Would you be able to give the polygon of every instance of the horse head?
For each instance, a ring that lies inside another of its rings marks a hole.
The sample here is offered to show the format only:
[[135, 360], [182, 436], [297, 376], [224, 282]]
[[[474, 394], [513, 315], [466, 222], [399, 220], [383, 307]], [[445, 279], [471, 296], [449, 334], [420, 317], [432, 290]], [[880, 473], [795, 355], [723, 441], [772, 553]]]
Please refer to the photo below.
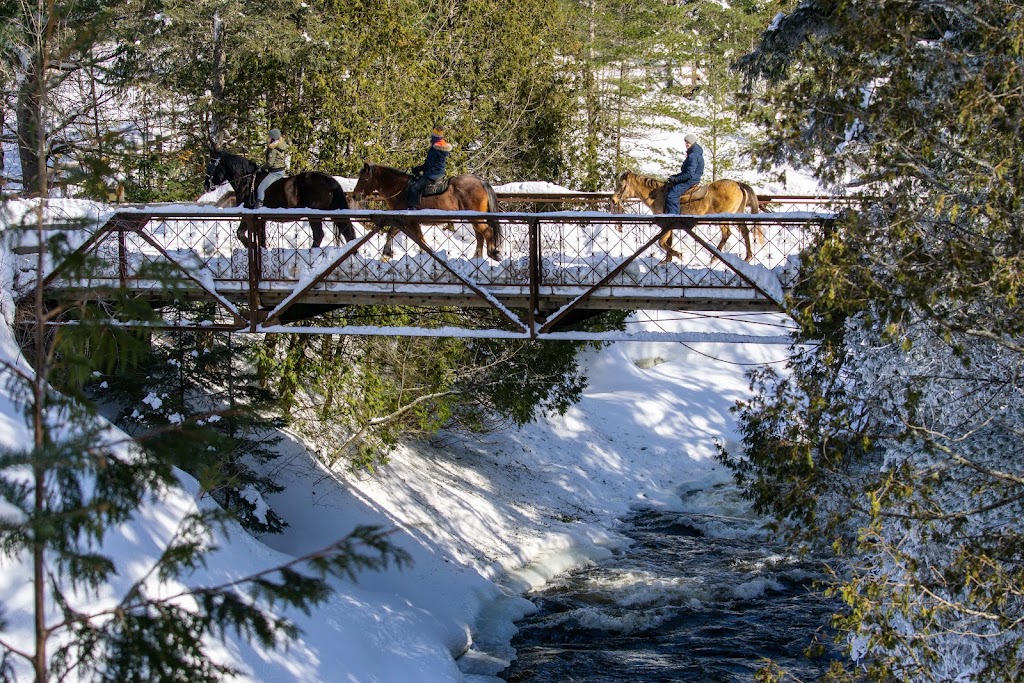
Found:
[[618, 176], [615, 189], [611, 197], [611, 204], [614, 211], [621, 212], [623, 199], [627, 196], [626, 193], [628, 183], [631, 172], [627, 170], [623, 172]]
[[221, 155], [218, 151], [217, 153], [212, 154], [206, 169], [204, 184], [204, 190], [208, 192], [226, 181], [227, 179], [225, 171], [225, 166], [221, 163], [222, 159]]
[[356, 184], [349, 196], [360, 207], [366, 195], [370, 194], [377, 190], [377, 186], [374, 173], [374, 166], [368, 162], [364, 162], [363, 166], [358, 176]]

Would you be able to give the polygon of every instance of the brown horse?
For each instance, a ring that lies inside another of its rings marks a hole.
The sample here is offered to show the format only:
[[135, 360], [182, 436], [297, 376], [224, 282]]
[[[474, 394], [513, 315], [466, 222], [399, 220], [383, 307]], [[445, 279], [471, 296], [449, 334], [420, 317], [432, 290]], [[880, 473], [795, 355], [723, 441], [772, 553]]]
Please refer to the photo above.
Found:
[[[420, 205], [422, 209], [436, 209], [448, 211], [498, 212], [498, 202], [496, 194], [488, 182], [475, 175], [464, 174], [451, 177], [449, 186], [443, 193], [423, 196]], [[375, 192], [383, 198], [391, 210], [402, 210], [407, 208], [406, 187], [412, 176], [404, 171], [387, 166], [364, 163], [351, 197], [358, 203], [368, 195]], [[485, 243], [488, 256], [496, 261], [501, 259], [502, 235], [500, 222], [475, 217], [469, 221], [473, 225], [476, 237], [475, 258], [482, 258]], [[449, 223], [447, 219], [443, 221], [416, 220], [410, 219], [405, 222], [414, 239], [423, 245], [422, 223], [438, 222]], [[399, 227], [393, 225], [388, 232], [382, 256], [389, 259], [392, 255], [392, 241]]]
[[[680, 214], [701, 215], [723, 213], [743, 213], [747, 211], [754, 214], [759, 213], [759, 203], [755, 191], [747, 184], [731, 180], [721, 179], [704, 186], [699, 185], [685, 193], [680, 200]], [[616, 187], [611, 199], [614, 208], [620, 211], [623, 200], [631, 198], [639, 198], [656, 214], [664, 214], [667, 189], [666, 183], [651, 177], [625, 171], [619, 176]], [[667, 252], [663, 262], [670, 262], [673, 256], [683, 257], [681, 253], [672, 248], [672, 234], [669, 230], [659, 241], [659, 245]], [[746, 247], [745, 260], [749, 262], [753, 256], [750, 239], [750, 230], [746, 223], [740, 223], [739, 227]], [[720, 225], [721, 236], [717, 248], [722, 251], [732, 232], [728, 224], [724, 223]], [[758, 244], [763, 244], [764, 237], [759, 225], [754, 223], [754, 233]]]

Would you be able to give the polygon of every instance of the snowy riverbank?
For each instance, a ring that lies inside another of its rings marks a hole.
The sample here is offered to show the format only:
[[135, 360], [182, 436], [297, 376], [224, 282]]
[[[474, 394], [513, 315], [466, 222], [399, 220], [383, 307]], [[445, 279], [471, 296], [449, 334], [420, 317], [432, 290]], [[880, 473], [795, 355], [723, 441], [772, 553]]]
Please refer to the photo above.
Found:
[[[231, 638], [218, 655], [244, 671], [249, 681], [486, 682], [507, 664], [514, 621], [532, 608], [521, 593], [575, 564], [606, 555], [625, 542], [615, 531], [617, 519], [634, 506], [681, 506], [680, 491], [704, 491], [686, 499], [726, 515], [733, 512], [714, 485], [729, 480], [725, 471], [714, 462], [715, 440], [736, 440], [730, 407], [748, 391], [743, 372], [753, 364], [785, 359], [786, 346], [723, 342], [721, 335], [783, 334], [781, 315], [707, 319], [679, 313], [664, 313], [646, 329], [716, 333], [714, 343], [617, 342], [585, 358], [590, 384], [582, 401], [560, 417], [546, 418], [518, 430], [500, 431], [476, 437], [445, 433], [425, 444], [404, 445], [378, 474], [327, 474], [294, 438], [281, 443], [289, 457], [275, 476], [287, 489], [269, 502], [291, 524], [284, 534], [256, 540], [235, 526], [195, 583], [209, 583], [243, 575], [337, 540], [361, 523], [396, 529], [391, 539], [413, 555], [413, 567], [361, 575], [355, 585], [339, 581], [335, 597], [309, 615], [291, 614], [305, 633], [288, 652], [271, 652]], [[121, 582], [95, 596], [79, 596], [83, 604], [110, 601], [148, 567], [180, 518], [197, 505], [194, 482], [184, 474], [185, 489], [140, 510], [136, 523], [120, 530], [106, 545], [124, 562]], [[0, 577], [0, 593], [9, 627], [4, 635], [14, 644], [30, 647], [31, 606], [28, 566], [5, 560]], [[13, 448], [27, 444], [24, 420], [16, 401], [6, 392], [0, 401], [0, 445]], [[12, 360], [17, 352], [5, 330], [4, 359]]]

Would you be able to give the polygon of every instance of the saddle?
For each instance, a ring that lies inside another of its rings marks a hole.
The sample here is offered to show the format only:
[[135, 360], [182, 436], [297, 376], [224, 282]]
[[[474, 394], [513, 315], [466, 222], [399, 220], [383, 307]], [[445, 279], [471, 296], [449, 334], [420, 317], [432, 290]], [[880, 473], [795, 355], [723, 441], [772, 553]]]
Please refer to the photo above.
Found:
[[444, 177], [426, 186], [423, 190], [420, 196], [423, 197], [432, 196], [442, 194], [448, 190], [450, 183], [450, 177]]
[[708, 190], [707, 186], [703, 184], [698, 184], [685, 192], [680, 198], [680, 203], [694, 201], [704, 198], [707, 194]]

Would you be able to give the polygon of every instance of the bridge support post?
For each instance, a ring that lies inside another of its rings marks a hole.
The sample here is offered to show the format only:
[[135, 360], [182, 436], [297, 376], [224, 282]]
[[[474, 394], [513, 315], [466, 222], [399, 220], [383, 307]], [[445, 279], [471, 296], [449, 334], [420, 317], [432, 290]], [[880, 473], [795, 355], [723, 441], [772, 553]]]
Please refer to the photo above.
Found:
[[259, 288], [262, 275], [262, 261], [261, 240], [256, 239], [257, 235], [256, 219], [251, 215], [245, 215], [242, 220], [244, 229], [249, 237], [249, 242], [247, 248], [247, 266], [249, 318], [250, 331], [255, 332], [259, 323], [261, 322]]
[[539, 297], [541, 274], [541, 253], [540, 226], [540, 220], [532, 217], [528, 224], [528, 245], [529, 253], [528, 257], [529, 279], [529, 304], [527, 314], [527, 321], [531, 339], [537, 339], [537, 322], [536, 318], [539, 313]]

